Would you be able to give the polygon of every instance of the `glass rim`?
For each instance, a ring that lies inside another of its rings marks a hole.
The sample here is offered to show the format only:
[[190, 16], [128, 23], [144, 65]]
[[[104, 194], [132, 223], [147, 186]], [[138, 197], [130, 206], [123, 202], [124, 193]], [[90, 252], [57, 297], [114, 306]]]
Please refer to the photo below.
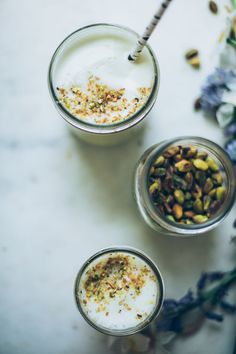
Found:
[[[161, 273], [159, 269], [153, 260], [142, 251], [136, 248], [129, 246], [109, 246], [111, 247], [104, 248], [98, 251], [88, 258], [82, 265], [80, 269], [77, 274], [74, 287], [74, 294], [77, 307], [80, 313], [85, 320], [95, 329], [104, 334], [115, 336], [126, 336], [134, 334], [141, 331], [145, 328], [157, 317], [161, 310], [164, 299], [164, 291], [165, 293], [164, 282]], [[79, 295], [78, 297], [77, 293], [81, 278], [88, 265], [102, 255], [108, 253], [114, 253], [117, 252], [122, 252], [131, 254], [135, 255], [143, 260], [151, 268], [155, 275], [157, 280], [158, 286], [159, 297], [154, 310], [149, 317], [137, 326], [125, 329], [111, 329], [97, 325], [86, 315], [80, 303]]]
[[[153, 145], [148, 149], [144, 153], [138, 161], [135, 174], [135, 197], [138, 208], [145, 221], [149, 216], [153, 222], [164, 229], [168, 233], [172, 233], [173, 236], [194, 236], [211, 230], [224, 220], [232, 208], [236, 194], [235, 183], [235, 173], [230, 159], [227, 153], [217, 144], [207, 139], [196, 136], [179, 136], [181, 137], [172, 138]], [[201, 224], [196, 224], [188, 225], [170, 221], [157, 212], [155, 208], [148, 192], [147, 183], [149, 171], [152, 163], [155, 158], [162, 153], [162, 151], [168, 147], [185, 141], [187, 141], [193, 145], [197, 145], [211, 153], [220, 163], [224, 169], [227, 191], [225, 199], [214, 217], [211, 217], [208, 221]], [[143, 188], [138, 188], [138, 184], [140, 183], [141, 173], [143, 174]], [[147, 152], [148, 155], [142, 165], [142, 167], [139, 166]], [[143, 171], [139, 173], [139, 169], [143, 168]]]
[[88, 25], [84, 26], [76, 30], [71, 33], [58, 45], [51, 58], [48, 70], [48, 79], [47, 77], [49, 92], [51, 97], [56, 108], [61, 116], [70, 124], [76, 128], [84, 131], [96, 134], [106, 134], [117, 133], [121, 131], [125, 130], [135, 125], [145, 118], [145, 117], [149, 112], [152, 108], [156, 100], [158, 94], [160, 83], [160, 70], [158, 61], [155, 54], [153, 50], [148, 43], [145, 45], [151, 57], [153, 65], [153, 80], [152, 89], [150, 94], [147, 100], [143, 106], [136, 112], [130, 117], [120, 122], [111, 124], [106, 124], [102, 125], [90, 123], [78, 118], [73, 115], [59, 102], [57, 94], [55, 89], [53, 85], [53, 75], [52, 73], [54, 65], [56, 59], [63, 47], [71, 38], [75, 36], [80, 32], [87, 29], [94, 27], [100, 27], [104, 26], [117, 28], [128, 32], [138, 38], [140, 37], [138, 33], [131, 29], [125, 26], [116, 24], [104, 23], [95, 23]]

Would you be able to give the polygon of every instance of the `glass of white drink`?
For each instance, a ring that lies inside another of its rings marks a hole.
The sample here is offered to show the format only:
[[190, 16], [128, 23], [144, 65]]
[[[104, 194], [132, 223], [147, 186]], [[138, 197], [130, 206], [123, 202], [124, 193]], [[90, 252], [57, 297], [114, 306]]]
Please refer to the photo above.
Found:
[[140, 251], [133, 248], [125, 247], [113, 247], [101, 250], [87, 260], [81, 268], [77, 276], [75, 284], [75, 297], [78, 308], [82, 315], [91, 326], [103, 333], [116, 336], [123, 336], [133, 334], [142, 330], [154, 320], [160, 311], [162, 305], [164, 293], [164, 287], [162, 278], [160, 272], [152, 260]]
[[116, 144], [128, 137], [136, 130], [141, 127], [141, 123], [155, 102], [159, 86], [159, 69], [157, 61], [153, 52], [149, 45], [145, 46], [139, 58], [135, 63], [128, 60], [128, 56], [137, 41], [138, 34], [127, 28], [115, 25], [105, 24], [94, 24], [82, 28], [69, 35], [57, 48], [51, 60], [48, 77], [50, 94], [60, 114], [69, 124], [74, 133], [88, 142], [105, 145]]

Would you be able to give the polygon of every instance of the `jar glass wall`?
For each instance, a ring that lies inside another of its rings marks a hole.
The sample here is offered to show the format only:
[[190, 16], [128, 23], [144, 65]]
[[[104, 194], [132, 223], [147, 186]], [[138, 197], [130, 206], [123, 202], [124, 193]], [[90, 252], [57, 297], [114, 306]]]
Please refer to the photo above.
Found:
[[[219, 146], [213, 142], [203, 138], [188, 136], [186, 137], [180, 137], [165, 141], [151, 147], [143, 154], [139, 161], [135, 172], [134, 187], [135, 199], [140, 213], [147, 224], [158, 232], [173, 235], [191, 236], [203, 233], [216, 227], [221, 222], [222, 222], [231, 209], [235, 199], [235, 191], [236, 185], [234, 169], [230, 159], [224, 150]], [[215, 214], [210, 217], [207, 221], [199, 224], [193, 223], [189, 225], [182, 223], [172, 222], [160, 213], [159, 213], [150, 196], [148, 182], [150, 169], [157, 157], [163, 154], [163, 152], [172, 147], [177, 147], [179, 146], [192, 146], [207, 153], [209, 157], [215, 160], [223, 177], [223, 184], [226, 190], [226, 194], [222, 204]]]

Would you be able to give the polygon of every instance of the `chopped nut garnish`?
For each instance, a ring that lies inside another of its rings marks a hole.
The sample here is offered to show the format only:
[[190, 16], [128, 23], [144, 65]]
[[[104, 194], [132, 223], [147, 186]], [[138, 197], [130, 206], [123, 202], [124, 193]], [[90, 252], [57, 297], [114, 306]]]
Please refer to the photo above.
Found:
[[[87, 306], [88, 301], [92, 301], [97, 304], [96, 312], [100, 312], [103, 311], [107, 317], [109, 312], [107, 307], [111, 301], [114, 301], [113, 298], [117, 298], [119, 306], [128, 311], [132, 311], [132, 307], [126, 301], [126, 297], [128, 294], [133, 297], [134, 301], [140, 294], [142, 289], [145, 285], [147, 280], [156, 281], [156, 278], [149, 268], [145, 265], [138, 268], [134, 261], [135, 258], [127, 254], [118, 254], [120, 253], [111, 255], [97, 263], [87, 271], [85, 272], [86, 276], [83, 283], [84, 295], [86, 300], [82, 300], [83, 304]], [[122, 312], [120, 308], [119, 313]]]
[[62, 87], [55, 88], [59, 91], [59, 100], [64, 107], [69, 110], [71, 114], [83, 120], [92, 121], [97, 124], [106, 124], [117, 123], [127, 119], [139, 110], [145, 103], [152, 89], [148, 87], [143, 87], [137, 88], [138, 97], [128, 100], [125, 96], [126, 91], [125, 88], [114, 89], [100, 82], [100, 78], [92, 76], [88, 80], [86, 90], [83, 91], [79, 86], [73, 86], [68, 88]]

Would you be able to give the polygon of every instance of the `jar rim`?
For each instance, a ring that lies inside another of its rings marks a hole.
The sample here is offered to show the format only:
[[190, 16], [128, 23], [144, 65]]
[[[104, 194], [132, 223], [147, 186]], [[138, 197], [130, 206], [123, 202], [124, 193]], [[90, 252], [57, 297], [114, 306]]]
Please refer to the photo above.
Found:
[[147, 100], [143, 106], [136, 112], [130, 117], [121, 122], [110, 124], [102, 125], [90, 123], [76, 117], [69, 112], [59, 101], [53, 83], [53, 70], [55, 61], [63, 48], [72, 38], [77, 36], [81, 31], [86, 30], [93, 27], [106, 27], [117, 28], [126, 31], [130, 34], [134, 35], [137, 39], [140, 37], [137, 32], [125, 26], [120, 25], [116, 24], [104, 23], [94, 23], [80, 28], [69, 34], [58, 46], [54, 52], [50, 61], [48, 72], [48, 86], [50, 95], [56, 108], [61, 116], [70, 124], [74, 127], [89, 133], [100, 134], [108, 134], [117, 133], [125, 130], [135, 125], [144, 119], [149, 112], [152, 108], [156, 100], [158, 94], [160, 83], [160, 73], [159, 64], [155, 54], [153, 50], [148, 43], [145, 45], [151, 57], [153, 65], [153, 83], [151, 92]]
[[[160, 230], [178, 236], [192, 236], [211, 230], [224, 220], [232, 208], [236, 194], [235, 173], [232, 163], [227, 153], [217, 144], [205, 138], [194, 136], [182, 136], [163, 141], [150, 147], [141, 157], [137, 165], [135, 176], [135, 197], [138, 208], [143, 217], [150, 226], [155, 229], [155, 226], [159, 226]], [[226, 177], [227, 194], [223, 203], [220, 207], [215, 216], [211, 217], [208, 221], [200, 224], [194, 224], [188, 225], [170, 221], [157, 212], [150, 197], [147, 184], [149, 171], [153, 161], [162, 151], [171, 146], [176, 145], [186, 143], [190, 145], [197, 146], [212, 154], [222, 166]]]
[[[165, 293], [164, 282], [161, 273], [159, 269], [153, 260], [142, 251], [136, 248], [128, 246], [113, 246], [105, 248], [98, 251], [87, 259], [83, 264], [77, 274], [75, 282], [74, 290], [74, 294], [77, 307], [84, 319], [94, 328], [102, 333], [114, 336], [126, 336], [134, 334], [141, 331], [145, 328], [157, 317], [161, 310], [164, 299], [164, 291]], [[85, 313], [80, 303], [80, 300], [77, 294], [79, 287], [80, 281], [83, 274], [89, 264], [101, 256], [107, 253], [114, 253], [117, 252], [122, 252], [131, 254], [135, 255], [143, 260], [152, 270], [157, 278], [159, 294], [155, 309], [141, 324], [131, 328], [115, 330], [100, 326], [95, 324]]]

